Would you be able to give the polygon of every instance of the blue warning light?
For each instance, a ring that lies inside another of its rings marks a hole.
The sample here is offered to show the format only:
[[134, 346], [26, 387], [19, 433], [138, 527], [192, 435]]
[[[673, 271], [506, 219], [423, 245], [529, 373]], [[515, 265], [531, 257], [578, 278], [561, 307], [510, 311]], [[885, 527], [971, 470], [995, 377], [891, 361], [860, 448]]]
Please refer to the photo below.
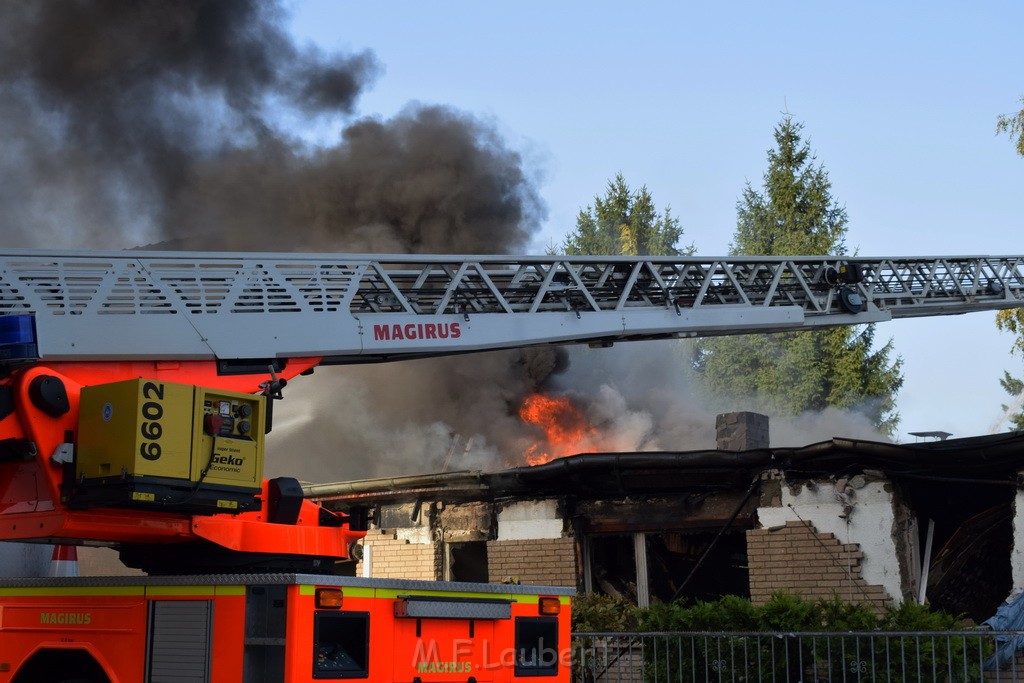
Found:
[[39, 358], [34, 320], [34, 316], [25, 314], [13, 314], [11, 315], [0, 315], [0, 362], [16, 360], [34, 360]]

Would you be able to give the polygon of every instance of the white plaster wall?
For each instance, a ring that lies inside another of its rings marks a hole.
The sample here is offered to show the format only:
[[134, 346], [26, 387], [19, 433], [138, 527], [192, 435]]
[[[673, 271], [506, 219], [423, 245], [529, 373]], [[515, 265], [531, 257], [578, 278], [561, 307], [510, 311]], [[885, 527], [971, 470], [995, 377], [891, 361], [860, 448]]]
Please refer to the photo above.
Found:
[[1013, 531], [1013, 546], [1011, 552], [1011, 563], [1013, 588], [1012, 593], [1016, 593], [1024, 590], [1024, 491], [1018, 490], [1015, 497], [1014, 504]]
[[852, 511], [845, 519], [839, 516], [843, 513], [844, 502], [831, 482], [820, 482], [810, 489], [805, 483], [793, 488], [783, 481], [781, 496], [781, 507], [760, 507], [757, 512], [759, 524], [764, 528], [781, 526], [790, 521], [803, 521], [811, 523], [818, 531], [831, 533], [842, 543], [858, 543], [865, 556], [860, 562], [862, 578], [869, 584], [882, 585], [894, 600], [901, 601], [902, 595], [898, 555], [894, 537], [895, 518], [892, 493], [885, 490], [885, 481], [870, 481], [850, 495], [848, 501], [853, 507]]
[[406, 541], [412, 544], [429, 544], [433, 543], [432, 533], [429, 525], [419, 525], [414, 527], [396, 528], [395, 533], [397, 539]]
[[[431, 526], [432, 512], [427, 505], [423, 505], [419, 513], [418, 517], [415, 521], [409, 520], [409, 526], [395, 527], [388, 527], [388, 530], [394, 532], [397, 539], [405, 541], [411, 544], [431, 544], [434, 540], [432, 535]], [[379, 529], [376, 525], [371, 524], [371, 529]]]
[[556, 500], [541, 500], [539, 501], [521, 501], [508, 504], [499, 511], [497, 517], [497, 541], [540, 539], [556, 539], [562, 537], [563, 521], [558, 513]]

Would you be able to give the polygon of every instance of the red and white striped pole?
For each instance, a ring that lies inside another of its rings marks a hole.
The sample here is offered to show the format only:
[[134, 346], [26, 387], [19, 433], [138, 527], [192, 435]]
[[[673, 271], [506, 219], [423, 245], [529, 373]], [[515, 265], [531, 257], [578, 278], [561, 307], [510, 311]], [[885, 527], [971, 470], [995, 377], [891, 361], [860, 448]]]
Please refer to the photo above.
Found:
[[70, 545], [56, 544], [53, 549], [52, 558], [48, 573], [48, 577], [75, 577], [79, 575], [78, 567], [77, 552], [76, 546]]

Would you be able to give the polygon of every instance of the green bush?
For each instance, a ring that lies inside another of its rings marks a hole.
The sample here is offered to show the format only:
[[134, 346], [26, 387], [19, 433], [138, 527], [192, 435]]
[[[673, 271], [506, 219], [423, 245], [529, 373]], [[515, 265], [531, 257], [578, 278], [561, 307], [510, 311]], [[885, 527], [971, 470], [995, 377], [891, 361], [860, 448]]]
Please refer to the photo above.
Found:
[[573, 607], [573, 629], [584, 632], [633, 631], [833, 631], [935, 631], [956, 629], [962, 626], [961, 618], [914, 603], [906, 602], [879, 615], [872, 606], [861, 603], [850, 603], [835, 597], [828, 599], [807, 599], [796, 595], [779, 592], [763, 605], [755, 605], [748, 599], [735, 596], [724, 596], [712, 601], [678, 601], [671, 603], [656, 603], [647, 608], [640, 609], [621, 599], [597, 594], [582, 595], [575, 599]]
[[756, 608], [758, 626], [757, 631], [809, 631], [822, 630], [824, 626], [824, 610], [819, 608], [819, 601], [807, 600], [795, 595], [783, 593], [776, 593], [764, 604]]
[[887, 631], [924, 631], [955, 630], [963, 627], [963, 617], [959, 618], [938, 610], [933, 610], [927, 606], [911, 602], [905, 602], [897, 607], [889, 609], [879, 622], [878, 628]]
[[[905, 642], [885, 637], [887, 631], [945, 631], [963, 628], [958, 617], [908, 602], [879, 614], [871, 605], [845, 602], [839, 599], [808, 599], [779, 592], [763, 605], [754, 605], [747, 599], [729, 595], [713, 601], [681, 601], [638, 609], [623, 601], [603, 596], [586, 596], [577, 600], [573, 623], [577, 632], [594, 631], [691, 632], [693, 637], [658, 636], [655, 640], [647, 639], [643, 652], [645, 677], [651, 680], [706, 680], [799, 680], [808, 677], [824, 680], [857, 681], [879, 675], [890, 680], [923, 681], [944, 671], [949, 680], [975, 680], [981, 675], [976, 654], [981, 646], [971, 637], [917, 638]], [[787, 634], [803, 632], [825, 632], [813, 638], [797, 638]], [[712, 636], [715, 632], [752, 634]], [[854, 636], [850, 632], [868, 632], [871, 636]], [[984, 655], [990, 654], [991, 646], [986, 643]]]
[[573, 601], [572, 610], [572, 626], [574, 631], [587, 632], [616, 632], [637, 630], [638, 626], [637, 616], [638, 608], [621, 599], [606, 595], [596, 594], [586, 594], [577, 596]]
[[691, 604], [679, 603], [656, 603], [648, 608], [636, 611], [639, 631], [747, 631], [758, 630], [757, 608], [747, 599], [734, 596], [725, 596], [714, 601], [696, 601]]

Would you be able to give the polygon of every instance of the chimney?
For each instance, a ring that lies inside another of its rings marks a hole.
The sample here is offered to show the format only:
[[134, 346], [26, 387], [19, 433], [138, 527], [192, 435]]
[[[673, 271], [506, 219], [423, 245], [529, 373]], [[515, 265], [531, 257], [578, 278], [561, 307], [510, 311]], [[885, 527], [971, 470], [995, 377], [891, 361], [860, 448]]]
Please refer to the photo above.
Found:
[[716, 449], [724, 451], [742, 451], [765, 448], [769, 448], [769, 421], [768, 416], [752, 412], [734, 412], [719, 414], [716, 419]]

